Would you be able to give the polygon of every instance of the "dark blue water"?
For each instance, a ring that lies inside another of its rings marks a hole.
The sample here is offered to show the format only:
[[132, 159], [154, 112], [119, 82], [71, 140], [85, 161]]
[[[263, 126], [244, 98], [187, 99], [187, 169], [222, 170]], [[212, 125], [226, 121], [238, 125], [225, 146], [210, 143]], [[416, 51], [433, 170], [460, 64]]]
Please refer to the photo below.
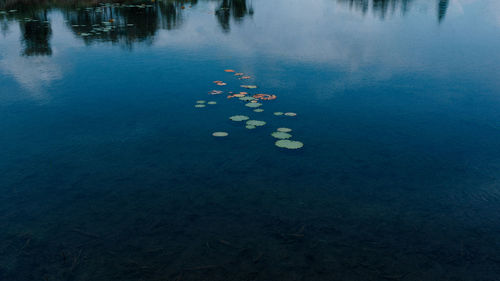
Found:
[[[108, 5], [87, 1], [0, 1], [0, 280], [407, 280], [500, 280], [500, 25], [500, 2], [493, 0], [429, 0], [201, 1], [186, 2], [170, 1], [136, 2]], [[276, 94], [277, 100], [262, 102], [264, 111], [257, 114], [238, 100], [226, 98], [228, 91], [242, 92], [241, 83], [259, 86], [246, 92]], [[293, 138], [305, 144], [297, 151], [278, 148], [270, 134], [278, 127], [291, 127]], [[227, 117], [240, 114], [268, 123], [251, 131]], [[240, 80], [223, 69], [233, 69], [251, 76], [250, 80]], [[194, 108], [197, 100], [218, 102], [203, 108]], [[230, 136], [217, 139], [210, 134], [225, 130]], [[296, 117], [272, 115], [277, 111], [298, 113]], [[208, 95], [212, 89], [224, 90], [224, 95]], [[213, 84], [214, 79], [227, 82], [226, 87]]]

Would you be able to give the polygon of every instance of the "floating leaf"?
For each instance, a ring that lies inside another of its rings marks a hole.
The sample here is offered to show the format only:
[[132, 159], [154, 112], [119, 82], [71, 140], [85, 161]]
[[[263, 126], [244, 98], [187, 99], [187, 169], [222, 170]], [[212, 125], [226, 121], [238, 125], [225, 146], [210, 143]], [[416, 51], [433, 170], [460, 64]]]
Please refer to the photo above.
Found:
[[233, 121], [245, 121], [249, 119], [249, 117], [244, 115], [234, 115], [236, 116], [232, 116], [228, 118], [231, 119]]
[[299, 141], [294, 141], [286, 139], [282, 139], [275, 142], [275, 145], [281, 148], [294, 149], [298, 149], [303, 147], [303, 143]]
[[207, 103], [207, 104], [212, 105], [214, 105], [218, 103], [214, 101], [210, 101], [208, 102]]
[[279, 132], [274, 132], [271, 134], [274, 138], [281, 139], [288, 139], [292, 137], [292, 135], [285, 132], [281, 132], [277, 131]]
[[199, 104], [203, 104], [206, 102], [203, 100], [199, 100], [195, 102]]
[[264, 121], [254, 120], [250, 120], [246, 122], [246, 125], [261, 126], [263, 126], [267, 123]]
[[202, 108], [207, 106], [204, 104], [196, 104], [195, 107], [198, 108]]
[[244, 97], [239, 98], [239, 100], [245, 101], [249, 101], [256, 100], [252, 97], [246, 96], [242, 96]]
[[282, 132], [287, 133], [292, 131], [292, 129], [283, 127], [282, 128], [278, 128], [277, 130], [278, 132]]
[[254, 129], [257, 127], [253, 125], [246, 125], [246, 128], [249, 129]]
[[214, 132], [212, 135], [215, 137], [224, 137], [228, 136], [228, 133], [226, 132]]
[[293, 117], [294, 116], [298, 115], [297, 114], [292, 112], [286, 112], [288, 113], [284, 113], [284, 115]]
[[214, 95], [222, 94], [223, 92], [224, 91], [217, 90], [213, 90], [209, 92], [209, 94]]
[[254, 85], [241, 85], [241, 87], [249, 89], [255, 89], [258, 87]]
[[261, 106], [263, 104], [259, 103], [253, 103], [251, 102], [244, 105], [251, 108], [256, 108]]
[[264, 94], [257, 94], [253, 95], [254, 98], [264, 100], [273, 100], [277, 98], [276, 95]]
[[284, 114], [283, 112], [274, 112], [273, 114], [276, 116], [280, 116]]
[[262, 112], [265, 110], [263, 109], [258, 108], [253, 110], [255, 112]]

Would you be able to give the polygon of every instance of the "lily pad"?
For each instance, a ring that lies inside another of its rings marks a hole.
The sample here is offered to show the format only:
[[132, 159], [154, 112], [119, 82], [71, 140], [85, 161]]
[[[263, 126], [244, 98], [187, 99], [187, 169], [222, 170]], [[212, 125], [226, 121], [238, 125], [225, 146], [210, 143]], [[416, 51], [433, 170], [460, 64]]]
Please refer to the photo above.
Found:
[[273, 114], [276, 116], [280, 116], [284, 114], [283, 112], [274, 112]]
[[262, 106], [262, 104], [260, 103], [250, 103], [252, 102], [245, 104], [245, 106], [252, 108], [256, 108]]
[[206, 102], [203, 100], [199, 100], [195, 102], [198, 104], [203, 104]]
[[253, 110], [255, 112], [263, 112], [264, 110], [265, 109], [258, 108]]
[[196, 104], [195, 107], [198, 108], [202, 108], [207, 106], [203, 104], [202, 104]]
[[254, 120], [250, 120], [246, 122], [246, 125], [261, 126], [263, 126], [267, 123], [264, 121]]
[[298, 115], [297, 114], [292, 112], [286, 112], [288, 113], [284, 113], [284, 115], [293, 117], [294, 116]]
[[246, 128], [249, 129], [254, 129], [257, 127], [253, 125], [246, 125]]
[[228, 133], [226, 132], [214, 132], [212, 135], [215, 137], [224, 137], [228, 136]]
[[282, 132], [287, 133], [292, 131], [292, 129], [283, 127], [277, 129], [278, 132]]
[[218, 103], [214, 101], [210, 101], [208, 102], [207, 103], [207, 104], [212, 105], [214, 105]]
[[303, 147], [303, 143], [299, 141], [294, 141], [286, 139], [282, 139], [275, 142], [275, 145], [281, 148], [294, 149], [298, 149]]
[[258, 87], [255, 85], [241, 85], [241, 87], [248, 89], [255, 89]]
[[255, 98], [248, 96], [242, 96], [244, 97], [240, 97], [239, 100], [246, 101], [250, 101], [255, 100]]
[[228, 118], [231, 119], [233, 121], [245, 121], [249, 119], [249, 117], [244, 115], [234, 115], [236, 116], [232, 116]]
[[284, 132], [274, 132], [271, 134], [274, 138], [281, 139], [288, 139], [292, 137], [292, 135]]

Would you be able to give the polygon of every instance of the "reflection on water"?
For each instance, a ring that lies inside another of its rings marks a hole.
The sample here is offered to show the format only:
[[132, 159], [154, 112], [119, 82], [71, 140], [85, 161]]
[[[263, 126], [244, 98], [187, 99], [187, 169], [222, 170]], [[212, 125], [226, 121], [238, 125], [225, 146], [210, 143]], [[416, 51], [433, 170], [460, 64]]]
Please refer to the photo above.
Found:
[[[25, 47], [22, 54], [29, 55], [51, 55], [50, 45], [51, 25], [47, 16], [48, 9], [57, 9], [63, 11], [67, 26], [88, 44], [101, 41], [107, 41], [115, 43], [122, 43], [130, 48], [134, 42], [152, 43], [158, 30], [170, 30], [179, 28], [184, 19], [184, 12], [197, 4], [198, 0], [184, 1], [171, 0], [157, 1], [114, 1], [107, 3], [92, 1], [82, 1], [72, 4], [67, 1], [57, 1], [51, 2], [35, 0], [31, 1], [4, 1], [0, 3], [0, 9], [3, 15], [2, 21], [3, 31], [8, 28], [7, 22], [14, 20], [19, 22], [23, 35], [23, 40]], [[252, 4], [247, 4], [247, 0], [223, 0], [218, 2], [216, 10], [213, 12], [216, 16], [223, 31], [229, 32], [231, 19], [238, 23], [247, 15], [253, 14]]]
[[[136, 1], [132, 2], [122, 1], [115, 1], [107, 3], [92, 1], [81, 1], [74, 3], [66, 1], [39, 1], [35, 0], [21, 1], [0, 1], [0, 12], [2, 10], [1, 27], [4, 32], [8, 29], [8, 21], [18, 21], [22, 34], [23, 47], [22, 54], [27, 56], [36, 55], [52, 55], [50, 41], [52, 30], [48, 12], [55, 9], [62, 11], [67, 25], [72, 32], [83, 40], [87, 44], [104, 41], [123, 44], [129, 48], [136, 42], [152, 43], [158, 30], [170, 30], [179, 28], [185, 19], [185, 12], [197, 4], [199, 0], [183, 1], [174, 0], [154, 1]], [[336, 0], [339, 4], [348, 6], [354, 10], [359, 11], [365, 14], [370, 11], [380, 19], [384, 19], [388, 14], [400, 11], [403, 15], [407, 13], [414, 0]], [[238, 24], [245, 16], [252, 16], [254, 12], [252, 2], [248, 0], [219, 0], [213, 12], [223, 32], [230, 32], [231, 19]], [[449, 0], [438, 0], [437, 9], [439, 23], [444, 19], [448, 6]]]
[[438, 5], [438, 21], [441, 22], [444, 18], [448, 7], [449, 1], [450, 0], [439, 0]]
[[[347, 5], [353, 9], [361, 12], [365, 14], [371, 9], [374, 15], [375, 15], [382, 19], [386, 17], [388, 13], [392, 13], [399, 12], [404, 15], [408, 12], [414, 0], [337, 0], [337, 2], [343, 4]], [[437, 0], [438, 4], [438, 21], [441, 22], [444, 18], [448, 6], [449, 0]]]
[[36, 55], [51, 55], [52, 51], [50, 45], [50, 38], [52, 34], [51, 24], [49, 23], [46, 10], [41, 10], [33, 13], [32, 17], [24, 21], [19, 22], [23, 38], [24, 47], [23, 51], [23, 55], [29, 56]]
[[230, 29], [230, 18], [234, 18], [237, 23], [246, 15], [252, 15], [254, 11], [251, 5], [247, 7], [247, 0], [223, 0], [218, 7], [216, 14], [219, 23], [223, 30], [223, 31], [228, 32]]

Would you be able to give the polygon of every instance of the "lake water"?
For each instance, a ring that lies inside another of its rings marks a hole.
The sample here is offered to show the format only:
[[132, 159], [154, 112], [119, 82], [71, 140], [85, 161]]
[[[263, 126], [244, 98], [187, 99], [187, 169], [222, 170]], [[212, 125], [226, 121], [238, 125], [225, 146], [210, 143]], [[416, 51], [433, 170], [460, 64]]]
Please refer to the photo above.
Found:
[[[107, 4], [89, 1], [2, 1], [0, 8], [0, 280], [180, 280], [483, 280], [500, 280], [500, 0], [276, 0], [166, 1]], [[229, 92], [239, 92], [275, 94], [276, 100], [261, 101], [263, 112], [255, 112], [237, 98], [228, 99]], [[291, 128], [292, 139], [305, 144], [295, 151], [277, 147], [271, 133], [279, 127]], [[247, 130], [244, 123], [228, 120], [236, 114], [267, 122], [265, 126]], [[224, 69], [232, 69], [252, 78], [241, 79]], [[195, 106], [197, 100], [216, 101], [201, 108]], [[276, 116], [273, 112], [295, 112], [297, 116]], [[228, 137], [212, 137], [217, 130], [229, 133]], [[258, 89], [244, 89], [240, 85], [257, 85]], [[225, 91], [217, 96], [208, 94], [212, 90]], [[225, 81], [226, 86], [215, 85], [214, 80]]]

